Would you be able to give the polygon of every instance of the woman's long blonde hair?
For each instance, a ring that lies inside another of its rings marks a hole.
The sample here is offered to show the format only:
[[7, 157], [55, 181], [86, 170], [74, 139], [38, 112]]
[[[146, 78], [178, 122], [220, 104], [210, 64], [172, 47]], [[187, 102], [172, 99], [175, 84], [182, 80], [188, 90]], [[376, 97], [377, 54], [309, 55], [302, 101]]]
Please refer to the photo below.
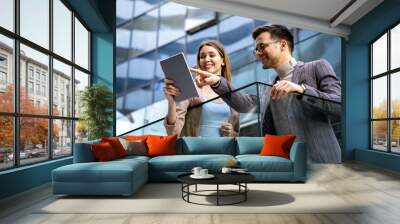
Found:
[[231, 83], [231, 68], [228, 56], [224, 47], [223, 44], [218, 41], [214, 40], [206, 40], [202, 42], [201, 43], [198, 48], [197, 53], [197, 65], [200, 69], [200, 53], [201, 49], [205, 46], [210, 46], [216, 49], [222, 58], [224, 63], [223, 67], [222, 65], [221, 75], [229, 82], [227, 83]]

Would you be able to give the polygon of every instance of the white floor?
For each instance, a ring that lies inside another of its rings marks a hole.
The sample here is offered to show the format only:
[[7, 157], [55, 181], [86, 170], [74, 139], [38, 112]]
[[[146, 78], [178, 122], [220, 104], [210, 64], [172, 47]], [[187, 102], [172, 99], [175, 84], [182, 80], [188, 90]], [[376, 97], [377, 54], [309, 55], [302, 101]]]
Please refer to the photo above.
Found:
[[[186, 223], [212, 224], [227, 223], [231, 224], [244, 223], [248, 224], [257, 223], [361, 223], [400, 224], [400, 174], [391, 172], [357, 163], [345, 163], [341, 165], [313, 165], [310, 170], [307, 184], [317, 184], [346, 201], [354, 201], [365, 205], [360, 213], [317, 213], [313, 212], [298, 214], [196, 214], [181, 214], [177, 213], [163, 214], [93, 214], [38, 214], [37, 210], [57, 199], [51, 193], [50, 185], [46, 185], [4, 200], [0, 202], [0, 223], [27, 223], [31, 224], [68, 223], [82, 223], [87, 224], [91, 223], [124, 224], [133, 223], [142, 224], [153, 223], [171, 224]], [[316, 195], [314, 202], [319, 203]]]

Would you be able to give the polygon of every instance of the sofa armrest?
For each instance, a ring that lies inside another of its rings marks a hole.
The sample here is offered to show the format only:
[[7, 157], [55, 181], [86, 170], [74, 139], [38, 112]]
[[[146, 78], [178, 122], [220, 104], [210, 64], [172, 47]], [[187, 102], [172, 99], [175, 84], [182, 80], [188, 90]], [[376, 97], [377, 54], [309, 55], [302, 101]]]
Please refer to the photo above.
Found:
[[295, 181], [305, 181], [306, 179], [307, 165], [307, 153], [306, 149], [305, 144], [304, 142], [294, 142], [291, 148], [290, 153], [290, 159], [293, 163], [294, 168], [293, 173], [293, 177]]
[[96, 160], [91, 150], [91, 145], [94, 144], [101, 142], [99, 141], [90, 141], [92, 142], [76, 143], [74, 144], [73, 163], [78, 163], [95, 162]]

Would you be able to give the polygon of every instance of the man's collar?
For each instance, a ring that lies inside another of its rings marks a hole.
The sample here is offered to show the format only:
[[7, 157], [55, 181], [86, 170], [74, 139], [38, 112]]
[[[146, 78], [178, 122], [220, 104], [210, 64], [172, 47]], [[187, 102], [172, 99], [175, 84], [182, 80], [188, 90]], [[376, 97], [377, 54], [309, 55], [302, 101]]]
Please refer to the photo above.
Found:
[[282, 79], [286, 76], [291, 72], [293, 71], [294, 67], [297, 63], [298, 62], [294, 59], [296, 58], [291, 57], [289, 61], [286, 63], [282, 64], [279, 68], [275, 69], [275, 70], [280, 78], [281, 79]]

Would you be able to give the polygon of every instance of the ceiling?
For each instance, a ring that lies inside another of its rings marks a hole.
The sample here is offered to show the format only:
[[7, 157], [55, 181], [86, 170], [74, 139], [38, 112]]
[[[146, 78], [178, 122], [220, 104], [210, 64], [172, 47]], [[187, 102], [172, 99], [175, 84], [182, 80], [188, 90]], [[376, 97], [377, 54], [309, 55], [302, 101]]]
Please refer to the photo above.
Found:
[[351, 31], [351, 25], [357, 21], [363, 16], [384, 1], [382, 0], [200, 0], [172, 0], [175, 2], [182, 4], [216, 11], [228, 14], [241, 16], [268, 21], [273, 23], [277, 23], [293, 27], [308, 29], [324, 33], [341, 36], [347, 38]]

